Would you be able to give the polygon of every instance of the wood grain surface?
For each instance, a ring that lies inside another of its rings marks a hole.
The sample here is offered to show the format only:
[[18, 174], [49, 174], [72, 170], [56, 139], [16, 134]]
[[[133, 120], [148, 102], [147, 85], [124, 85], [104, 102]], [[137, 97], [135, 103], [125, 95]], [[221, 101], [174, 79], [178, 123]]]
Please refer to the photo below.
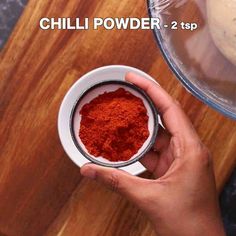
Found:
[[235, 166], [236, 153], [236, 127], [234, 122], [224, 117], [200, 102], [187, 92], [176, 79], [170, 71], [160, 54], [155, 42], [151, 31], [108, 31], [104, 30], [92, 31], [43, 31], [39, 29], [39, 18], [44, 17], [142, 17], [147, 16], [146, 2], [133, 0], [105, 0], [101, 1], [89, 0], [30, 0], [22, 16], [8, 42], [0, 55], [0, 145], [1, 149], [0, 166], [0, 235], [19, 236], [58, 235], [62, 236], [87, 235], [142, 235], [146, 236], [154, 235], [153, 229], [144, 215], [124, 198], [100, 185], [82, 178], [79, 173], [79, 168], [74, 165], [65, 154], [59, 141], [57, 130], [57, 117], [60, 104], [65, 94], [72, 84], [81, 76], [92, 69], [105, 65], [116, 64], [123, 64], [136, 67], [152, 75], [174, 98], [178, 99], [189, 116], [203, 141], [209, 148], [213, 155], [218, 189], [220, 190]]

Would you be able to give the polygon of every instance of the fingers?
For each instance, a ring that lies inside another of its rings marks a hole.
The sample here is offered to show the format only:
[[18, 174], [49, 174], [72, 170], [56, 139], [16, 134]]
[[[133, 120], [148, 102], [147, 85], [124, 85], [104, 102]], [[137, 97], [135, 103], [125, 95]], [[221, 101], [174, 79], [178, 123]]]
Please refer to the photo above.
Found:
[[158, 164], [158, 158], [159, 158], [157, 153], [153, 151], [151, 151], [147, 153], [140, 161], [140, 162], [149, 172], [154, 173], [154, 171], [155, 171]]
[[152, 81], [132, 73], [128, 73], [126, 76], [126, 80], [136, 85], [144, 90], [151, 97], [163, 119], [164, 122], [167, 129], [171, 134], [173, 136], [178, 136], [186, 141], [194, 139], [198, 137], [191, 123], [188, 118], [180, 107], [165, 90]]
[[156, 151], [160, 153], [165, 149], [168, 147], [170, 140], [171, 137], [169, 133], [161, 126], [159, 126], [158, 134], [156, 140], [154, 147], [154, 151]]
[[156, 137], [156, 142], [152, 151], [151, 151], [143, 157], [140, 161], [145, 167], [147, 170], [153, 173], [157, 166], [159, 158], [160, 157], [162, 152], [168, 148], [170, 142], [170, 138], [171, 138], [167, 131], [162, 127], [160, 125], [158, 132], [157, 139]]
[[170, 154], [172, 154], [170, 149], [167, 149], [162, 152], [162, 153], [158, 155], [156, 152], [152, 151], [146, 154], [147, 155], [143, 158], [142, 158], [140, 162], [147, 168], [147, 170], [153, 173], [154, 177], [158, 178], [164, 175], [169, 169], [174, 160], [174, 157]]
[[133, 176], [123, 171], [117, 169], [111, 168], [102, 167], [94, 164], [87, 164], [81, 168], [81, 174], [85, 177], [96, 180], [103, 183], [113, 190], [119, 192], [124, 195], [131, 200], [136, 202], [137, 204], [140, 198], [142, 198], [144, 193], [144, 189], [147, 189], [149, 185], [148, 183], [150, 180], [143, 179], [135, 176]]

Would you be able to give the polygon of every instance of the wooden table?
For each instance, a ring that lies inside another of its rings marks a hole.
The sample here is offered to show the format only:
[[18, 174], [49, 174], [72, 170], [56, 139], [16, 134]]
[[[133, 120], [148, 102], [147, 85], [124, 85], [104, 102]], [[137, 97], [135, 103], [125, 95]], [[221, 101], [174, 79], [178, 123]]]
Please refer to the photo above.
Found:
[[147, 16], [146, 2], [133, 0], [105, 0], [101, 1], [89, 0], [30, 0], [10, 39], [0, 55], [0, 92], [1, 96], [0, 105], [0, 145], [1, 149], [0, 168], [0, 235], [15, 236], [59, 235], [67, 236], [82, 235], [154, 235], [153, 230], [146, 218], [137, 208], [117, 194], [94, 182], [81, 178], [78, 168], [69, 159], [64, 152], [58, 138], [57, 129], [57, 117], [60, 104], [65, 94], [70, 87], [79, 77], [92, 69], [109, 64], [123, 64], [133, 66], [145, 71], [157, 79], [160, 84], [174, 97], [179, 100], [185, 110], [190, 117], [203, 141], [210, 149], [213, 155], [218, 189], [220, 190], [235, 166], [236, 154], [236, 126], [234, 122], [226, 118], [204, 105], [187, 92], [183, 88], [170, 71], [160, 54], [155, 42], [151, 31], [108, 31], [104, 30], [94, 31], [45, 31], [39, 30], [39, 18], [44, 17], [126, 17], [130, 16], [141, 17]]

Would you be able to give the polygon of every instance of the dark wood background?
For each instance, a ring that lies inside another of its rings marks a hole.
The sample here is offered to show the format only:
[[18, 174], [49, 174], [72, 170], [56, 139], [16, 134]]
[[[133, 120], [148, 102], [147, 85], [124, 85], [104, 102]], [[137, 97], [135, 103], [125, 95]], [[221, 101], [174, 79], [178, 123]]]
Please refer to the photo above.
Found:
[[200, 102], [187, 92], [176, 79], [170, 71], [160, 54], [151, 31], [108, 31], [104, 30], [94, 31], [43, 31], [39, 29], [39, 18], [44, 17], [143, 17], [147, 16], [146, 1], [126, 0], [121, 1], [111, 0], [96, 1], [92, 0], [30, 0], [10, 39], [0, 54], [0, 155], [0, 235], [15, 236], [59, 235], [67, 236], [78, 235], [154, 235], [153, 229], [143, 214], [134, 206], [117, 194], [94, 182], [81, 178], [78, 168], [67, 157], [60, 144], [57, 132], [57, 117], [60, 104], [65, 94], [72, 84], [81, 76], [92, 69], [105, 65], [116, 64], [122, 64], [136, 67], [150, 74], [174, 97], [178, 99], [189, 116], [203, 141], [209, 148], [213, 154], [218, 190], [220, 190], [235, 166], [236, 152], [236, 127], [234, 122], [224, 117]]

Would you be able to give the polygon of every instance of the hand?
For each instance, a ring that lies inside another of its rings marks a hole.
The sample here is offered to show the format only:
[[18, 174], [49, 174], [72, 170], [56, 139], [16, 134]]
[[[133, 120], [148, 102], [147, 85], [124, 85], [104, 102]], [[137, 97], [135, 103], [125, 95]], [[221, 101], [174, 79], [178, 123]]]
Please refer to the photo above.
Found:
[[153, 82], [145, 79], [129, 72], [126, 76], [126, 80], [138, 86], [147, 92], [152, 99], [161, 115], [166, 130], [160, 129], [153, 151], [147, 154], [141, 161], [144, 166], [153, 174], [156, 179], [152, 180], [136, 177], [118, 169], [106, 168], [92, 164], [88, 164], [81, 168], [81, 174], [86, 177], [97, 180], [104, 183], [120, 193], [136, 204], [141, 210], [145, 212], [153, 224], [159, 236], [173, 236], [190, 236], [209, 235], [218, 236], [225, 235], [220, 217], [215, 181], [211, 160], [208, 150], [202, 143], [188, 118], [178, 104], [159, 86]]

